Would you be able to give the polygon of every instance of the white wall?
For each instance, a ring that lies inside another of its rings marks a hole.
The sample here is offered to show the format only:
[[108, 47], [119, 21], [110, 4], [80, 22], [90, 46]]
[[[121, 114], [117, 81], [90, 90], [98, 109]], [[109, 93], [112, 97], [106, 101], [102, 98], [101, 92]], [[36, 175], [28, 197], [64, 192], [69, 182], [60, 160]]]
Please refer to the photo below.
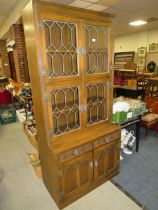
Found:
[[153, 43], [158, 43], [158, 29], [154, 29], [156, 30], [143, 31], [135, 33], [130, 34], [128, 35], [120, 36], [115, 38], [115, 44], [114, 51], [117, 52], [122, 52], [135, 51], [135, 53], [134, 62], [137, 63], [137, 54], [138, 48], [143, 47], [147, 47], [147, 53], [146, 62], [146, 66], [151, 61], [157, 62], [156, 63], [158, 67], [158, 52], [156, 53], [149, 53], [149, 45]]
[[145, 31], [134, 33], [128, 35], [120, 36], [115, 38], [115, 52], [122, 52], [133, 51], [137, 52], [138, 48], [141, 47], [147, 47], [147, 51], [149, 48], [149, 44], [154, 43], [158, 43], [158, 29], [154, 29], [156, 30]]

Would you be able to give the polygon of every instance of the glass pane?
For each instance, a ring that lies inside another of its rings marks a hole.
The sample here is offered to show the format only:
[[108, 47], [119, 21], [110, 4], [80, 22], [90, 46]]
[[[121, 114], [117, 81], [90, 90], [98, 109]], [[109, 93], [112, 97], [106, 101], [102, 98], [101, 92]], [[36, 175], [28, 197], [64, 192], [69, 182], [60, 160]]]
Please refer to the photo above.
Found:
[[86, 58], [87, 56], [86, 62], [87, 60], [86, 67], [87, 73], [90, 74], [99, 73], [108, 72], [108, 28], [99, 26], [87, 25], [85, 25], [86, 35]]
[[57, 21], [46, 20], [44, 23], [46, 42], [46, 50], [48, 63], [48, 67], [49, 77], [56, 77], [73, 75], [77, 75], [78, 73], [77, 64], [76, 43], [76, 24], [72, 23], [59, 22]]
[[107, 83], [97, 83], [95, 84], [91, 84], [87, 85], [87, 108], [88, 106], [87, 113], [87, 121], [88, 125], [90, 125], [96, 123], [100, 121], [108, 119], [107, 118]]
[[63, 133], [68, 132], [72, 130], [78, 129], [80, 127], [79, 108], [79, 101], [78, 88], [76, 87], [69, 87], [71, 88], [56, 89], [51, 91], [52, 112], [53, 113], [54, 133], [55, 135], [59, 135]]

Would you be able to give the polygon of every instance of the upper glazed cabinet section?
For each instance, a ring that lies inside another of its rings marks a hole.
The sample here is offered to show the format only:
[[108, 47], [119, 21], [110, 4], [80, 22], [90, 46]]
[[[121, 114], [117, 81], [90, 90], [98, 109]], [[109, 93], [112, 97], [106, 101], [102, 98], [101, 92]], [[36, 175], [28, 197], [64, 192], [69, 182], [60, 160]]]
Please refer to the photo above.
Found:
[[108, 27], [84, 24], [81, 24], [77, 19], [76, 23], [72, 22], [58, 21], [54, 20], [43, 20], [43, 24], [45, 40], [45, 45], [47, 72], [47, 76], [50, 78], [55, 77], [55, 78], [59, 77], [63, 77], [76, 76], [81, 74], [80, 70], [82, 69], [81, 62], [83, 58], [84, 64], [83, 70], [84, 74], [90, 74], [107, 73], [109, 70], [109, 64], [108, 66], [109, 60], [108, 52], [109, 46], [109, 32]]

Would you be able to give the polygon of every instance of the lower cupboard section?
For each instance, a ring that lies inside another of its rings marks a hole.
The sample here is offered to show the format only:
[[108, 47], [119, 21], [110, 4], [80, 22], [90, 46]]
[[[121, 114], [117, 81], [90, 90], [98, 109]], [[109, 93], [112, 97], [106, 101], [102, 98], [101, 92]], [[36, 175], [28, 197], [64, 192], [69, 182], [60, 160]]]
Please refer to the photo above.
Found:
[[62, 163], [60, 163], [59, 172], [59, 182], [60, 200], [61, 206], [64, 207], [70, 203], [88, 192], [103, 183], [107, 180], [111, 178], [119, 172], [120, 149], [120, 143], [119, 139], [114, 141], [97, 148], [91, 150], [86, 153], [81, 155], [81, 156], [66, 161]]

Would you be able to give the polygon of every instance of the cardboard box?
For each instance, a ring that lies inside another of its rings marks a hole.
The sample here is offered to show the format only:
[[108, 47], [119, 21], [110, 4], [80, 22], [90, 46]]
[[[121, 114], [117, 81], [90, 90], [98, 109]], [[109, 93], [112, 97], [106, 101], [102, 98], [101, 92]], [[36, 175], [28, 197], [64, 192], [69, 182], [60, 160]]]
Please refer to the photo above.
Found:
[[135, 79], [128, 79], [128, 86], [131, 87], [137, 87], [137, 80]]

